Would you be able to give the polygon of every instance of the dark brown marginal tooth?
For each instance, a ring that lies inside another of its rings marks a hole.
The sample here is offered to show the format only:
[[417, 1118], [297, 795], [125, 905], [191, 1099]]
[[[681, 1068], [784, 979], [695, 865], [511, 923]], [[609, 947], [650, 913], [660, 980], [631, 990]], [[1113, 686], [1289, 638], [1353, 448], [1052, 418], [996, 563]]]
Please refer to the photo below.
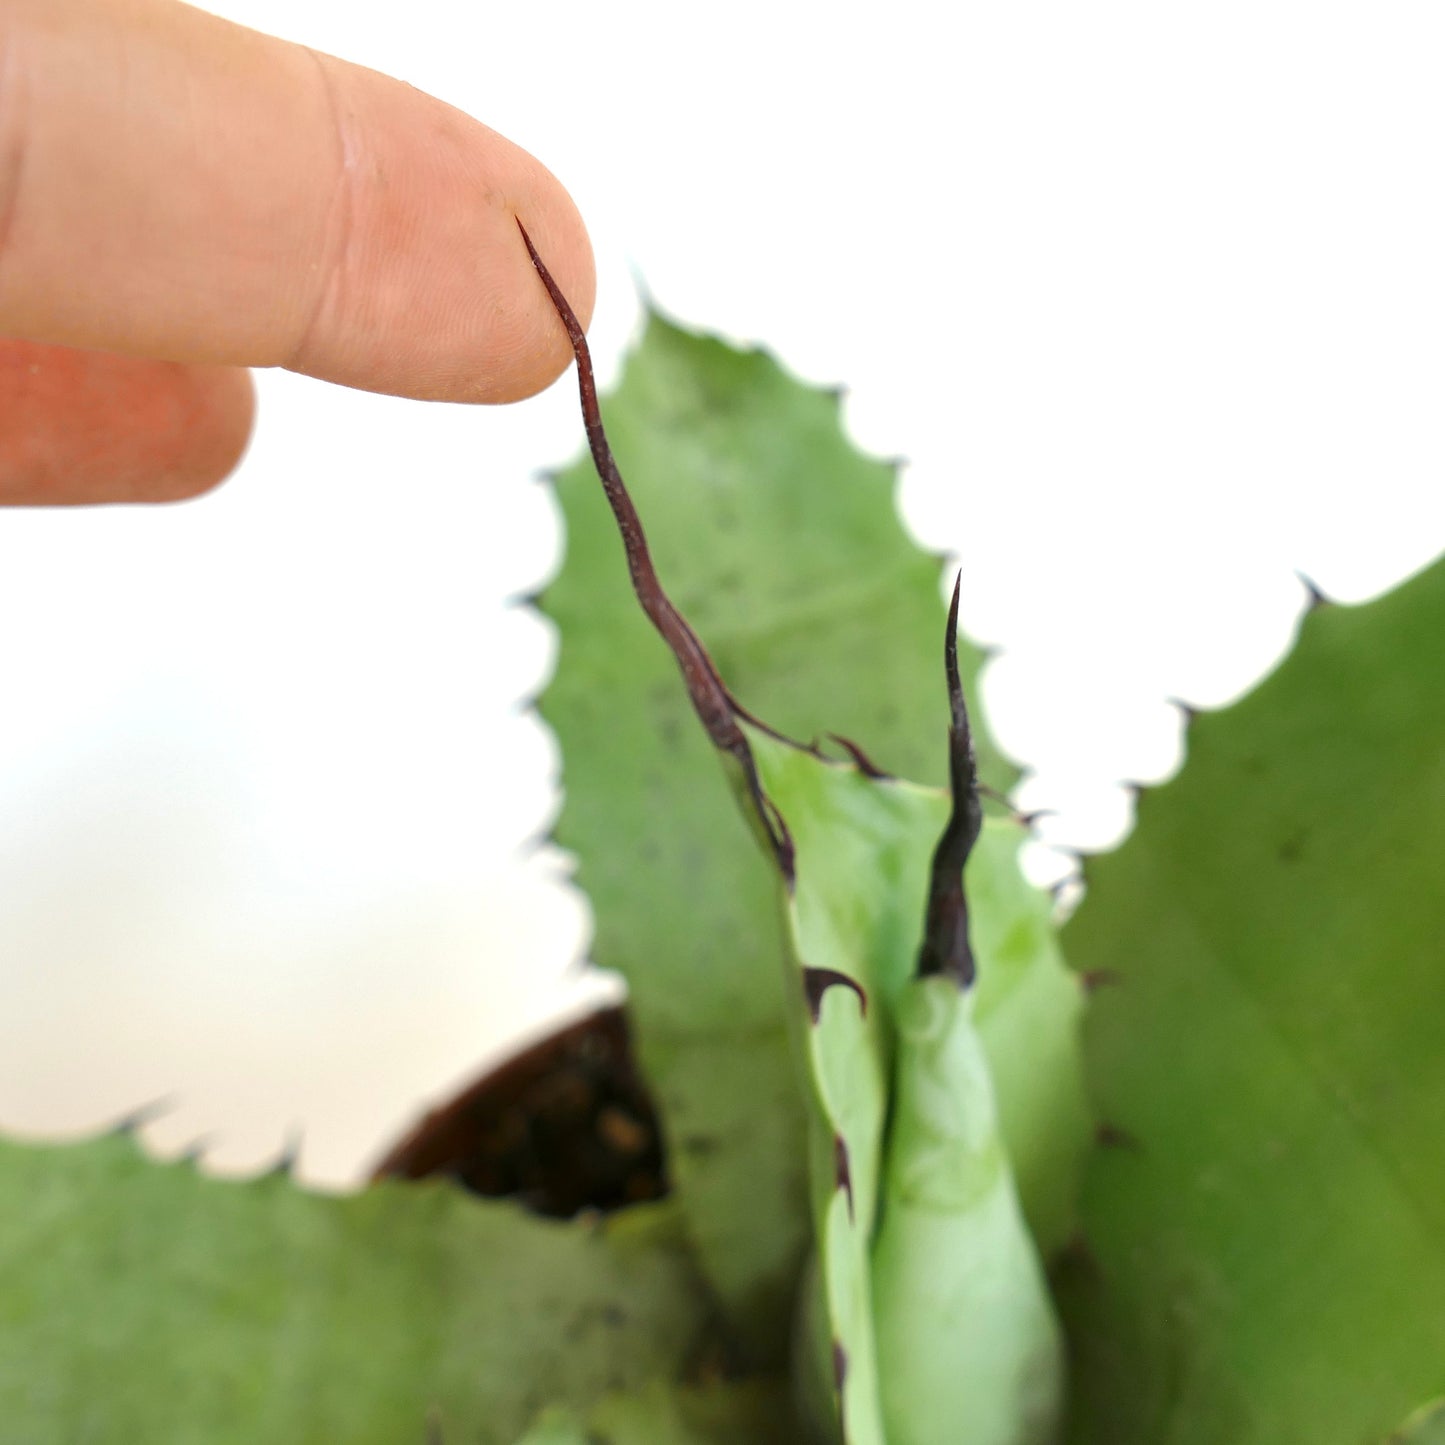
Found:
[[848, 1370], [848, 1354], [840, 1341], [834, 1339], [832, 1345], [832, 1362], [835, 1388], [841, 1398], [845, 1386]]
[[981, 830], [983, 818], [971, 731], [959, 671], [957, 653], [957, 625], [961, 572], [955, 581], [946, 625], [944, 659], [950, 707], [949, 760], [952, 809], [933, 856], [923, 938], [919, 951], [917, 970], [919, 977], [940, 976], [952, 978], [960, 988], [968, 988], [976, 981], [976, 964], [970, 943], [968, 908], [963, 885], [963, 869]]
[[845, 1192], [850, 1223], [855, 1220], [853, 1187], [851, 1176], [849, 1154], [846, 1142], [841, 1135], [834, 1134], [835, 1187]]
[[1121, 780], [1119, 786], [1130, 795], [1135, 806], [1150, 790], [1152, 785], [1147, 784], [1134, 780]]
[[205, 1134], [198, 1137], [176, 1157], [176, 1163], [198, 1169], [204, 1161], [206, 1149], [215, 1143], [214, 1135]]
[[1328, 596], [1314, 581], [1310, 576], [1301, 570], [1295, 569], [1295, 575], [1306, 591], [1307, 599], [1307, 612], [1313, 612], [1325, 607], [1335, 605], [1334, 599]]
[[1136, 1152], [1142, 1147], [1137, 1137], [1122, 1127], [1102, 1121], [1095, 1127], [1095, 1141], [1098, 1146], [1105, 1149]]
[[163, 1096], [157, 1099], [141, 1104], [113, 1123], [106, 1132], [113, 1137], [133, 1137], [146, 1125], [165, 1115], [177, 1107], [177, 1100], [172, 1096]]
[[853, 978], [837, 970], [804, 966], [803, 972], [803, 990], [812, 1021], [816, 1026], [820, 1021], [823, 996], [830, 987], [843, 986], [852, 990], [859, 1000], [860, 1012], [866, 1018], [868, 1003], [867, 995], [863, 987]]
[[300, 1129], [295, 1129], [288, 1135], [281, 1152], [276, 1161], [261, 1177], [291, 1178], [299, 1161], [302, 1147], [303, 1139]]
[[1050, 808], [1042, 808], [1024, 812], [1016, 812], [1014, 816], [1017, 822], [1027, 830], [1033, 831], [1040, 820], [1060, 816], [1059, 810]]
[[1102, 989], [1116, 987], [1123, 983], [1124, 977], [1118, 970], [1107, 968], [1100, 968], [1080, 972], [1077, 976], [1082, 987], [1086, 994], [1092, 994]]
[[[555, 821], [526, 836], [517, 844], [516, 851], [519, 856], [528, 857], [549, 847], [559, 846], [555, 831]], [[554, 776], [553, 781], [558, 781]]]
[[1177, 709], [1182, 715], [1186, 731], [1196, 722], [1201, 715], [1202, 710], [1196, 706], [1178, 697], [1172, 696], [1163, 699], [1167, 704]]
[[1059, 902], [1065, 893], [1072, 888], [1083, 885], [1082, 875], [1075, 873], [1056, 880], [1053, 884], [1049, 885], [1048, 892], [1055, 903]]
[[574, 352], [584, 424], [593, 461], [620, 534], [634, 591], [645, 614], [673, 653], [694, 709], [716, 748], [732, 756], [739, 765], [754, 809], [785, 877], [792, 875], [792, 844], [785, 831], [779, 831], [777, 814], [766, 799], [751, 750], [738, 721], [740, 711], [701, 641], [670, 600], [656, 573], [641, 520], [629, 495], [605, 434], [588, 345], [580, 322], [536, 250], [520, 218], [516, 222], [530, 258], [563, 325]]
[[826, 735], [847, 752], [861, 773], [868, 778], [878, 780], [890, 780], [893, 776], [875, 764], [861, 746], [843, 735], [830, 732]]
[[[1020, 826], [1031, 830], [1038, 820], [1049, 817], [1059, 816], [1058, 809], [1044, 808], [1027, 811], [1019, 809], [1005, 792], [981, 782], [976, 786], [980, 797], [995, 803], [1005, 809], [1012, 820]], [[1027, 775], [1022, 773], [1020, 781]]]
[[841, 1134], [833, 1134], [832, 1139], [832, 1175], [835, 1185], [848, 1197], [848, 1222], [854, 1223], [853, 1204], [853, 1171], [848, 1164], [848, 1143]]
[[546, 682], [514, 699], [510, 707], [509, 715], [519, 717], [539, 710], [543, 700], [553, 684], [549, 678]]

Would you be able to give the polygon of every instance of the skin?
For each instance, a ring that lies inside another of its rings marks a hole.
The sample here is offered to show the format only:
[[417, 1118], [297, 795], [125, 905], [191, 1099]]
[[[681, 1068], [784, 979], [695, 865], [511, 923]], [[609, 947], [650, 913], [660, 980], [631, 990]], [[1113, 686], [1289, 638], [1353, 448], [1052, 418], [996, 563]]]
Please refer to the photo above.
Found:
[[253, 422], [254, 394], [247, 367], [277, 366], [345, 385], [420, 399], [499, 403], [534, 395], [563, 371], [571, 352], [516, 231], [519, 217], [585, 323], [596, 293], [592, 253], [579, 213], [558, 181], [528, 153], [459, 111], [397, 80], [232, 24], [172, 0], [0, 0], [0, 503], [41, 504], [177, 500], [216, 485], [239, 461]]

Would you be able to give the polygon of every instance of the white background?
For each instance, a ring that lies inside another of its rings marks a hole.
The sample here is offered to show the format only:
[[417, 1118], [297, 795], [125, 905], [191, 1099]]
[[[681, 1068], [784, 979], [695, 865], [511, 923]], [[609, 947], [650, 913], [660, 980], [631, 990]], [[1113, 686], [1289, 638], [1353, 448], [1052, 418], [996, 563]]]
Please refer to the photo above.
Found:
[[[1043, 827], [1061, 845], [1109, 847], [1130, 824], [1123, 779], [1158, 780], [1179, 764], [1179, 721], [1166, 696], [1214, 706], [1240, 694], [1286, 650], [1305, 597], [1295, 568], [1346, 601], [1373, 596], [1445, 547], [1441, 405], [1445, 347], [1445, 22], [1433, 4], [931, 4], [537, 4], [225, 0], [224, 14], [396, 74], [472, 112], [543, 158], [571, 189], [592, 229], [601, 275], [594, 344], [606, 380], [639, 319], [633, 270], [668, 311], [689, 322], [767, 345], [805, 379], [850, 387], [847, 424], [860, 447], [909, 458], [901, 504], [921, 543], [964, 559], [964, 628], [1002, 649], [983, 691], [999, 739], [1033, 770], [1021, 800], [1061, 811]], [[558, 855], [529, 846], [557, 809], [557, 750], [525, 705], [551, 666], [548, 627], [506, 601], [544, 581], [558, 556], [559, 524], [536, 469], [570, 459], [581, 437], [570, 376], [540, 399], [502, 411], [404, 403], [267, 373], [256, 440], [240, 474], [209, 499], [166, 510], [0, 515], [0, 1127], [27, 1134], [76, 1134], [161, 1095], [173, 1105], [148, 1131], [160, 1151], [203, 1141], [214, 1168], [254, 1169], [299, 1131], [306, 1177], [344, 1184], [390, 1134], [503, 1043], [580, 1000], [588, 918]]]

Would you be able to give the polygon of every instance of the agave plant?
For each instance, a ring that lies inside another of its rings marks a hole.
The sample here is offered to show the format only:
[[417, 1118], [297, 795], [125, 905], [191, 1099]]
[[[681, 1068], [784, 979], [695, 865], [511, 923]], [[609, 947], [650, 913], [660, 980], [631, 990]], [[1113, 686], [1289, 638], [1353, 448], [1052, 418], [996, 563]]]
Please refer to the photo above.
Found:
[[1368, 607], [1312, 606], [1293, 657], [1241, 704], [1191, 720], [1184, 772], [1142, 800], [1130, 843], [1086, 868], [1087, 896], [1059, 942], [1051, 899], [1024, 881], [1016, 858], [1029, 826], [1003, 802], [1012, 774], [963, 699], [981, 660], [940, 605], [939, 563], [909, 545], [892, 513], [892, 469], [850, 451], [832, 397], [797, 385], [760, 352], [740, 353], [653, 317], [603, 422], [582, 332], [533, 252], [575, 350], [592, 461], [553, 479], [569, 531], [567, 565], [538, 601], [562, 632], [559, 671], [542, 704], [568, 759], [559, 841], [574, 851], [597, 918], [593, 958], [627, 977], [629, 1004], [573, 1027], [482, 1082], [391, 1150], [370, 1189], [340, 1200], [298, 1190], [284, 1169], [242, 1185], [145, 1159], [131, 1125], [81, 1147], [0, 1146], [0, 1439], [34, 1442], [430, 1441], [541, 1445], [815, 1441], [861, 1445], [1371, 1445], [1445, 1437], [1445, 1051], [1440, 1048], [1445, 842], [1445, 564]]

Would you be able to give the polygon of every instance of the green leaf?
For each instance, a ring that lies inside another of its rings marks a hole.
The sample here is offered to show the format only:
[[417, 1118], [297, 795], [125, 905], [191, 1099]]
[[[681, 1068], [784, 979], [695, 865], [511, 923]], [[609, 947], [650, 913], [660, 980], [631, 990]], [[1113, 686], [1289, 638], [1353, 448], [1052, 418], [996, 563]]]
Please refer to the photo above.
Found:
[[[542, 601], [562, 633], [558, 672], [542, 703], [566, 756], [566, 802], [556, 836], [576, 853], [596, 918], [595, 961], [626, 976], [643, 1060], [665, 1121], [674, 1180], [703, 1265], [754, 1360], [781, 1360], [806, 1236], [804, 1113], [787, 1041], [784, 957], [772, 868], [746, 833], [667, 652], [632, 598], [620, 544], [589, 459], [556, 479], [568, 533], [566, 565]], [[942, 781], [946, 764], [938, 653], [942, 627], [938, 564], [908, 541], [893, 510], [894, 469], [855, 453], [840, 430], [837, 396], [799, 385], [765, 355], [687, 333], [654, 315], [604, 413], [615, 454], [646, 526], [662, 581], [704, 641], [736, 697], [775, 727], [806, 738], [830, 730], [860, 741], [881, 767], [928, 781]], [[1012, 1040], [999, 1076], [1006, 1131], [1015, 1136], [1031, 1221], [1051, 1245], [1067, 1233], [1073, 1208], [1066, 1135], [1076, 1075], [1061, 1049], [1072, 1028], [1074, 1001], [1041, 975], [1030, 977], [993, 1025]], [[1006, 787], [1012, 778], [986, 736], [977, 739], [985, 781]], [[1050, 1063], [1034, 1068], [1014, 1048], [1042, 1034]], [[1043, 1111], [1058, 1104], [1063, 1121], [1052, 1135]], [[965, 645], [964, 675], [973, 676], [980, 658]]]
[[1033, 927], [1041, 901], [1016, 868], [1022, 830], [1012, 821], [988, 820], [966, 868], [980, 985], [965, 996], [949, 978], [914, 979], [933, 852], [950, 809], [946, 794], [903, 782], [868, 778], [853, 765], [831, 764], [753, 730], [749, 736], [768, 797], [787, 823], [795, 849], [796, 880], [785, 901], [793, 959], [793, 1003], [812, 1082], [812, 1185], [827, 1337], [813, 1342], [837, 1377], [848, 1445], [910, 1445], [946, 1438], [960, 1445], [1033, 1445], [1046, 1439], [1059, 1404], [1058, 1340], [1036, 1253], [1021, 1216], [1009, 1162], [998, 1135], [991, 1072], [973, 1024], [1015, 998], [1020, 981], [1041, 973], [1075, 1011], [1079, 986], [1062, 971], [1047, 932]]
[[126, 1135], [68, 1147], [0, 1147], [0, 1436], [27, 1445], [137, 1445], [253, 1445], [264, 1440], [294, 1445], [425, 1445], [430, 1419], [447, 1445], [510, 1445], [549, 1400], [585, 1408], [606, 1392], [677, 1376], [704, 1331], [705, 1299], [666, 1206], [647, 1206], [593, 1225], [538, 1220], [509, 1205], [476, 1200], [450, 1186], [383, 1184], [345, 1199], [302, 1192], [279, 1174], [240, 1184], [201, 1177], [190, 1166], [152, 1164]]
[[1086, 1048], [1097, 1108], [1117, 1143], [1092, 1158], [1084, 1202], [1085, 1247], [1066, 1274], [1067, 1316], [1077, 1361], [1077, 1440], [1112, 1445], [1351, 1445], [1384, 1438], [1414, 1403], [1445, 1392], [1445, 887], [1445, 666], [1445, 561], [1381, 600], [1359, 608], [1324, 606], [1306, 616], [1295, 651], [1273, 676], [1233, 708], [1195, 720], [1179, 778], [1141, 800], [1137, 830], [1122, 849], [1089, 868], [1087, 897], [1065, 939], [1073, 963], [1121, 976], [1091, 1008]]

